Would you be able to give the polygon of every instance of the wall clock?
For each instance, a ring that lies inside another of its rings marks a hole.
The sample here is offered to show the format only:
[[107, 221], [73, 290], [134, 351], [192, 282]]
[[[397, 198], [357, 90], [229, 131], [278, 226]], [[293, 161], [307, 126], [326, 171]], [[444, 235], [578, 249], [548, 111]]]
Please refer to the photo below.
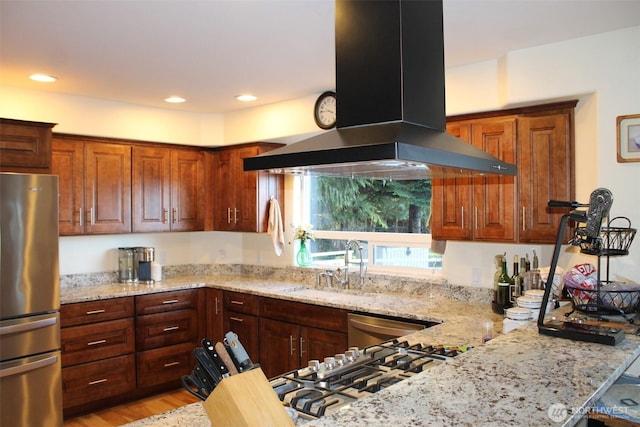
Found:
[[326, 91], [319, 96], [314, 105], [314, 118], [317, 125], [323, 129], [330, 129], [336, 126], [336, 93], [331, 91]]

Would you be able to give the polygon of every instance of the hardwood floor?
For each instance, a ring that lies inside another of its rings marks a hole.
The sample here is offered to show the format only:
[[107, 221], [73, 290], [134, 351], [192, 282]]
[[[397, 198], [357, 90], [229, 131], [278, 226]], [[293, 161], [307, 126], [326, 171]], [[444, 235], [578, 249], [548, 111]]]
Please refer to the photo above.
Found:
[[82, 416], [69, 419], [64, 421], [63, 427], [111, 427], [120, 426], [127, 423], [171, 410], [175, 408], [199, 401], [199, 400], [182, 388], [156, 395], [136, 401], [124, 404]]

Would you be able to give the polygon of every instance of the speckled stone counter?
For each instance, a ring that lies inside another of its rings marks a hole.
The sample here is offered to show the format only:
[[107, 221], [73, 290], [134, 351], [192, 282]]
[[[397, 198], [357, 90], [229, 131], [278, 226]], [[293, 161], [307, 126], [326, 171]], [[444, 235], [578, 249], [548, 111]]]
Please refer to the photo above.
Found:
[[[474, 345], [474, 349], [367, 398], [360, 399], [346, 408], [319, 420], [297, 423], [312, 427], [366, 425], [382, 426], [461, 425], [475, 426], [492, 425], [537, 426], [574, 425], [640, 353], [640, 337], [628, 336], [615, 347], [567, 340], [539, 335], [533, 322], [506, 334], [502, 334], [485, 344], [481, 344], [483, 319], [492, 319], [499, 328], [501, 318], [491, 312], [490, 304], [455, 301], [437, 295], [411, 295], [359, 292], [335, 292], [305, 287], [296, 282], [286, 282], [223, 276], [194, 276], [167, 280], [150, 287], [113, 284], [62, 289], [61, 302], [67, 303], [178, 289], [206, 286], [375, 313], [424, 319], [443, 323], [406, 337], [412, 342]], [[132, 423], [127, 427], [157, 427], [169, 425], [197, 427], [210, 425], [200, 402]]]

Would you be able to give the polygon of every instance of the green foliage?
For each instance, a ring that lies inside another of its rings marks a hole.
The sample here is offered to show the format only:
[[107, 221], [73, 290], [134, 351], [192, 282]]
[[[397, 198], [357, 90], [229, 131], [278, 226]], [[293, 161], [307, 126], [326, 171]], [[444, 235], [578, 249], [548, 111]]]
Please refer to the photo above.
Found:
[[426, 224], [430, 212], [431, 180], [396, 181], [371, 179], [332, 177], [312, 177], [312, 199], [311, 220], [315, 228], [321, 230], [338, 230], [378, 232], [411, 232], [424, 233], [428, 232]]

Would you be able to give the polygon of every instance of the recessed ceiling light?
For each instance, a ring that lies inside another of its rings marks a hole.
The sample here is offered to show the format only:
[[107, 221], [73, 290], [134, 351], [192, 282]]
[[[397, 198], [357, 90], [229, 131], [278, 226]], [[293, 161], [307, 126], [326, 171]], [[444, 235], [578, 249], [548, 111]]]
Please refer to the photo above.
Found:
[[184, 98], [176, 96], [170, 96], [172, 97], [165, 98], [165, 102], [172, 103], [182, 103], [186, 101]]
[[251, 101], [255, 101], [257, 98], [256, 96], [248, 94], [243, 94], [245, 95], [240, 95], [236, 96], [236, 99], [239, 101], [247, 102]]
[[33, 74], [29, 76], [30, 79], [39, 82], [54, 82], [58, 79], [57, 78], [53, 76], [42, 74]]

